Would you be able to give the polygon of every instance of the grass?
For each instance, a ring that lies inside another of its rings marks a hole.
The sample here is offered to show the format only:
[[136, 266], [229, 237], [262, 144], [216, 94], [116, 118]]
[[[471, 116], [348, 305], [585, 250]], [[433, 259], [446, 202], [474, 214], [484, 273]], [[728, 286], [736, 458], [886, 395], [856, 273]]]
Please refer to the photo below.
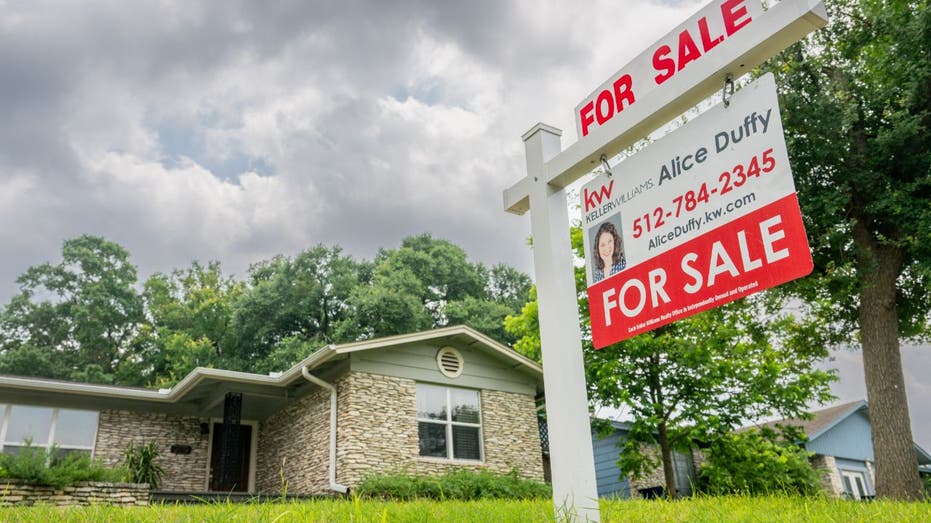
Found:
[[[521, 523], [554, 521], [552, 503], [548, 500], [504, 501], [500, 500], [465, 501], [435, 501], [431, 500], [399, 502], [354, 499], [350, 500], [324, 500], [277, 503], [235, 504], [221, 503], [197, 506], [169, 505], [123, 508], [101, 506], [60, 508], [48, 506], [0, 508], [0, 520], [7, 522], [144, 522], [158, 523], [203, 522], [229, 523], [244, 522], [373, 522], [482, 522]], [[704, 497], [675, 501], [601, 501], [602, 522], [689, 522], [761, 522], [922, 522], [931, 521], [931, 503], [906, 503], [883, 501], [861, 503], [822, 499], [776, 497]]]

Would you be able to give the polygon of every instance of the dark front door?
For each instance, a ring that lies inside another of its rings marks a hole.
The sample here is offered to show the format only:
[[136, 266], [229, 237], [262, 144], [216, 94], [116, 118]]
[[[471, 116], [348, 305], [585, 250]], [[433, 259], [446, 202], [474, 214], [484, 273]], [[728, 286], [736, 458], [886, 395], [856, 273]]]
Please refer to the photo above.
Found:
[[227, 457], [226, 466], [236, 467], [235, 473], [228, 475], [228, 480], [224, 481], [221, 475], [221, 463], [224, 459], [222, 447], [222, 436], [224, 432], [223, 423], [214, 423], [211, 449], [209, 490], [213, 491], [230, 492], [247, 492], [249, 487], [250, 455], [252, 432], [252, 425], [239, 425], [239, 434], [238, 441]]

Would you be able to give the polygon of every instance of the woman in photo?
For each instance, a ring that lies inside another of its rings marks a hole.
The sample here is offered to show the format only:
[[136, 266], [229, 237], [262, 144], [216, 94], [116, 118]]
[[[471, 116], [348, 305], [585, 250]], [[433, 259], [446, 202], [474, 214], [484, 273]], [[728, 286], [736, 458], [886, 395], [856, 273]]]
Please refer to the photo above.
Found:
[[595, 238], [595, 244], [596, 252], [594, 258], [593, 282], [597, 282], [608, 276], [614, 275], [622, 270], [626, 267], [626, 261], [621, 244], [621, 239], [614, 224], [609, 222], [605, 222], [600, 225]]

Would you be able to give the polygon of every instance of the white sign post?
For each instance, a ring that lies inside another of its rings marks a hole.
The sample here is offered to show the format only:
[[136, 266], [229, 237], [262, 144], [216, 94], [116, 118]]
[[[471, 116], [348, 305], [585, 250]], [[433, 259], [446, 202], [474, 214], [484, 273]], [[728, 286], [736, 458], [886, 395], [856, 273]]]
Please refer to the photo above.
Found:
[[576, 289], [574, 279], [566, 196], [563, 189], [554, 189], [542, 179], [543, 164], [561, 151], [560, 130], [539, 123], [524, 135], [528, 177], [534, 181], [528, 198], [534, 211], [531, 222], [534, 262], [539, 308], [539, 320], [542, 348], [553, 492], [558, 519], [568, 521], [600, 521], [594, 466], [594, 460], [585, 383]]
[[539, 123], [524, 135], [527, 161], [527, 177], [503, 192], [505, 210], [521, 215], [532, 208], [531, 221], [548, 417], [554, 499], [558, 520], [600, 521], [598, 508], [576, 294], [568, 231], [568, 208], [563, 188], [591, 171], [602, 154], [611, 158], [722, 87], [727, 76], [737, 77], [828, 22], [823, 0], [783, 0], [764, 12], [756, 0], [715, 0], [647, 49], [580, 103], [576, 111], [580, 140], [562, 152], [557, 129]]

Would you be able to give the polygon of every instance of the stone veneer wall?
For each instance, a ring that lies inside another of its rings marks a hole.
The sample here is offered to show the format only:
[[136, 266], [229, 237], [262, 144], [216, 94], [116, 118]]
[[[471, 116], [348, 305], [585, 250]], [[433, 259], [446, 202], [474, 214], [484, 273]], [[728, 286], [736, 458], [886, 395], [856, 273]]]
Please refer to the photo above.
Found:
[[58, 488], [42, 485], [35, 485], [17, 481], [6, 480], [0, 483], [0, 506], [10, 506], [33, 505], [39, 503], [60, 506], [103, 504], [119, 506], [144, 506], [149, 505], [149, 488], [148, 484], [119, 483], [81, 482], [69, 487]]
[[339, 483], [352, 487], [368, 474], [378, 472], [388, 473], [403, 470], [427, 474], [441, 473], [453, 468], [483, 469], [504, 474], [517, 466], [523, 477], [543, 481], [542, 459], [534, 399], [529, 395], [487, 390], [481, 390], [482, 424], [484, 459], [482, 463], [457, 462], [419, 457], [418, 432], [416, 417], [416, 382], [408, 379], [354, 372], [339, 380], [338, 459], [337, 478]]
[[661, 452], [658, 445], [645, 445], [641, 447], [643, 453], [656, 461], [659, 464], [642, 477], [638, 478], [629, 477], [630, 495], [631, 499], [638, 499], [642, 498], [639, 490], [657, 487], [663, 487], [665, 490], [665, 475], [662, 463]]
[[287, 493], [302, 494], [330, 494], [328, 476], [329, 442], [329, 391], [318, 388], [274, 414], [260, 424], [256, 465], [256, 490], [261, 493], [282, 493], [286, 485]]
[[[125, 450], [129, 447], [130, 443], [145, 444], [152, 440], [157, 442], [160, 455], [156, 460], [163, 470], [162, 479], [159, 489], [169, 491], [205, 491], [208, 460], [208, 436], [200, 434], [200, 420], [195, 417], [186, 417], [155, 413], [138, 412], [119, 410], [104, 410], [99, 413], [99, 418], [94, 455], [110, 466], [122, 464]], [[190, 454], [172, 454], [169, 449], [173, 445], [189, 445], [192, 449]]]
[[[665, 490], [666, 485], [665, 480], [665, 475], [662, 463], [661, 452], [659, 445], [649, 445], [644, 447], [644, 452], [653, 459], [657, 460], [658, 465], [642, 478], [637, 479], [629, 478], [630, 492], [631, 499], [641, 499], [641, 495], [638, 489], [643, 489], [661, 487]], [[705, 460], [704, 453], [699, 449], [691, 449], [689, 458], [690, 457], [695, 475], [692, 481], [697, 480], [701, 467]]]
[[821, 475], [821, 484], [822, 488], [828, 496], [837, 498], [843, 496], [843, 486], [834, 456], [816, 455], [810, 459], [811, 466]]

